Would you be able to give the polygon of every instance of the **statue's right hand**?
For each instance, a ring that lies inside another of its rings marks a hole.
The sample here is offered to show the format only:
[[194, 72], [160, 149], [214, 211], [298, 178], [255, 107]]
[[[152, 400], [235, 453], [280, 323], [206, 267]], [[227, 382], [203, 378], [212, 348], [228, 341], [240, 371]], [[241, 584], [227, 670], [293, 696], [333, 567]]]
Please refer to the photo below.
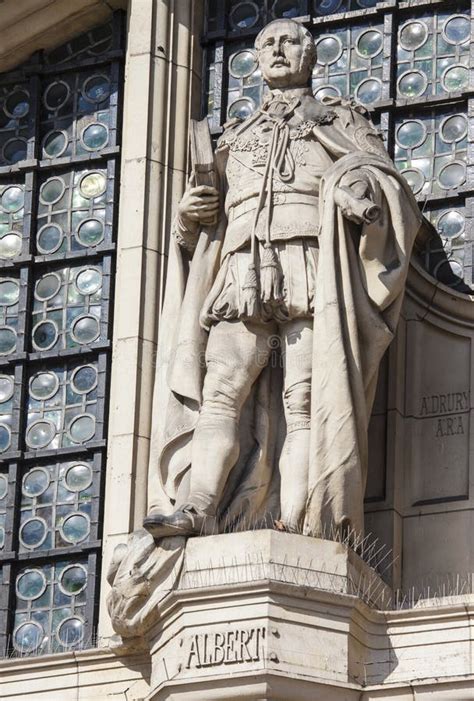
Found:
[[202, 186], [190, 187], [185, 193], [178, 206], [178, 214], [184, 223], [189, 222], [193, 223], [197, 222], [204, 224], [214, 219], [218, 212], [219, 208], [219, 192], [212, 186]]

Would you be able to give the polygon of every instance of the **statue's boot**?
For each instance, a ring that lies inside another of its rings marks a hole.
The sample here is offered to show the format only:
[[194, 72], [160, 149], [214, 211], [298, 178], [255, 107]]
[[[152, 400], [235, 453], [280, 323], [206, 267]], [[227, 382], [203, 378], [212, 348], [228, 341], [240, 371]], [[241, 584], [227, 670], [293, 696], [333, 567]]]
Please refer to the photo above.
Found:
[[205, 515], [196, 511], [194, 507], [180, 509], [169, 515], [165, 515], [155, 511], [151, 511], [144, 520], [143, 526], [155, 539], [172, 536], [190, 536], [209, 535], [216, 532], [214, 528], [215, 519], [211, 519]]

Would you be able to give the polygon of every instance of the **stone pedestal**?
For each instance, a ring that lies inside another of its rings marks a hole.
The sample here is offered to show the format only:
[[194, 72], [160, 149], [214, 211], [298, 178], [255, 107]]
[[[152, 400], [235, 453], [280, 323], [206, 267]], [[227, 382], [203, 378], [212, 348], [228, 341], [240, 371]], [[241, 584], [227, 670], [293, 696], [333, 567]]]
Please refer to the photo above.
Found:
[[388, 672], [386, 653], [383, 664], [378, 665], [371, 612], [389, 605], [390, 590], [372, 569], [350, 550], [338, 543], [267, 530], [192, 539], [187, 543], [184, 573], [179, 588], [167, 597], [160, 612], [160, 621], [148, 634], [152, 660], [151, 692], [147, 701], [181, 700], [198, 701], [245, 699], [324, 700], [359, 700], [362, 687], [370, 683], [380, 683]]

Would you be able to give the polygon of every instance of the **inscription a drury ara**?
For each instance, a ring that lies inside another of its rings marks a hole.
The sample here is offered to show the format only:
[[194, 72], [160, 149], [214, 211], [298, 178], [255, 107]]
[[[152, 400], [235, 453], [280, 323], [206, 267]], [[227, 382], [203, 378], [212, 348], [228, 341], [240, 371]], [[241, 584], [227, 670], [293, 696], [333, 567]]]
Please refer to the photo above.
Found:
[[433, 421], [433, 430], [435, 438], [443, 438], [451, 436], [463, 435], [466, 433], [463, 413], [464, 414], [469, 411], [470, 405], [470, 393], [467, 391], [458, 392], [444, 393], [423, 396], [420, 403], [419, 418], [440, 417]]

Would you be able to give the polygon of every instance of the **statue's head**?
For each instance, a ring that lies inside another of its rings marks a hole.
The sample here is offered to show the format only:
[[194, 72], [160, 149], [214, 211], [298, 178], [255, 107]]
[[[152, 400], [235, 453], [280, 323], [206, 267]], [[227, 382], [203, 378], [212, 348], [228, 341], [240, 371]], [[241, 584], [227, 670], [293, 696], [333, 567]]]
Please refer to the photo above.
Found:
[[313, 69], [316, 63], [316, 49], [312, 35], [304, 26], [292, 20], [284, 19], [278, 19], [270, 23], [263, 28], [256, 38], [255, 43], [259, 64], [264, 78], [270, 88], [303, 87], [309, 86]]

